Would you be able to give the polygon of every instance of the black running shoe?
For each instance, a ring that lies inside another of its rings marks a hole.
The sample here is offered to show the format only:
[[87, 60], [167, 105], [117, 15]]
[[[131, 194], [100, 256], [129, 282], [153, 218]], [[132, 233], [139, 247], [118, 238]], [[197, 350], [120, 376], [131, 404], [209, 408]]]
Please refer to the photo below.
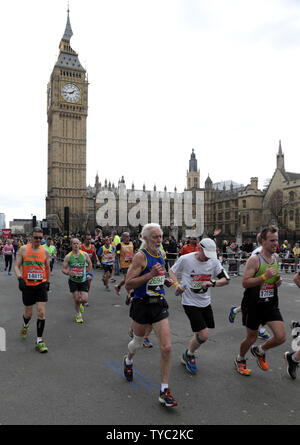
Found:
[[160, 391], [159, 402], [163, 405], [167, 407], [173, 407], [178, 405], [173, 396], [171, 395], [170, 390], [169, 388], [166, 388], [164, 392]]
[[299, 368], [299, 363], [293, 361], [292, 357], [292, 353], [291, 353], [287, 351], [284, 355], [286, 363], [287, 369], [286, 367], [288, 375], [293, 379], [296, 379], [296, 373], [298, 366]]
[[127, 365], [126, 362], [126, 355], [124, 358], [123, 364], [124, 362], [124, 375], [127, 380], [127, 381], [131, 382], [133, 379], [133, 365]]

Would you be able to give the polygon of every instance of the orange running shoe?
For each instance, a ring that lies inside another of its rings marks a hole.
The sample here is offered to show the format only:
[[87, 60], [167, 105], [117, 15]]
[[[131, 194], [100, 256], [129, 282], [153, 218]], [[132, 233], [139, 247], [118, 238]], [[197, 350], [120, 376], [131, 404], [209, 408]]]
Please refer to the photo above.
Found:
[[259, 352], [259, 348], [256, 346], [252, 346], [251, 348], [251, 352], [253, 356], [257, 359], [257, 363], [260, 368], [265, 371], [268, 371], [269, 369], [268, 363], [267, 363], [265, 355]]
[[248, 369], [246, 364], [246, 360], [238, 360], [238, 356], [234, 361], [236, 368], [238, 373], [242, 375], [249, 376], [251, 375], [251, 370]]

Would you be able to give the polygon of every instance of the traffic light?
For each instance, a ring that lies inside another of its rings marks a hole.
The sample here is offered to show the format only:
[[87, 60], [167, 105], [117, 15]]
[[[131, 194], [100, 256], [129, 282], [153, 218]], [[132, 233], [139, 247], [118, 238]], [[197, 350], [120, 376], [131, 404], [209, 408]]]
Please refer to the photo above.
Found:
[[36, 221], [36, 217], [35, 214], [32, 218], [32, 227], [35, 228], [37, 224]]

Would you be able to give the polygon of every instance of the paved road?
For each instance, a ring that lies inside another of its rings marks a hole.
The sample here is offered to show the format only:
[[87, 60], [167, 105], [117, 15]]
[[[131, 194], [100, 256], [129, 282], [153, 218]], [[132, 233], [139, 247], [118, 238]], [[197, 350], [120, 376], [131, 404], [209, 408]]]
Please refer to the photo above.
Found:
[[[48, 354], [39, 354], [34, 349], [36, 334], [36, 317], [31, 321], [29, 337], [24, 341], [18, 336], [22, 320], [23, 308], [16, 278], [8, 275], [2, 270], [0, 274], [1, 304], [0, 325], [6, 331], [6, 351], [0, 352], [0, 424], [7, 425], [220, 425], [299, 424], [300, 410], [300, 378], [293, 382], [286, 374], [283, 353], [290, 348], [291, 340], [289, 328], [287, 343], [271, 351], [268, 355], [270, 370], [264, 373], [257, 367], [255, 359], [250, 354], [248, 364], [253, 373], [249, 378], [238, 375], [233, 366], [233, 361], [245, 332], [239, 316], [232, 326], [228, 321], [228, 311], [232, 304], [239, 305], [242, 293], [241, 277], [233, 277], [229, 285], [221, 289], [213, 289], [213, 304], [216, 326], [211, 332], [209, 341], [201, 347], [198, 360], [199, 373], [195, 376], [190, 376], [180, 362], [181, 353], [185, 350], [191, 335], [189, 323], [173, 290], [166, 291], [169, 304], [173, 351], [170, 387], [180, 406], [171, 410], [161, 407], [158, 401], [160, 380], [159, 365], [159, 351], [156, 339], [152, 336], [154, 348], [138, 350], [135, 360], [135, 377], [132, 383], [125, 381], [122, 372], [122, 359], [127, 349], [129, 320], [128, 307], [124, 305], [125, 293], [120, 298], [113, 292], [104, 292], [100, 270], [96, 271], [89, 298], [90, 306], [85, 310], [83, 326], [75, 324], [72, 297], [68, 290], [66, 277], [61, 273], [61, 262], [55, 265], [47, 309], [44, 337], [49, 350]], [[291, 275], [284, 275], [284, 283], [280, 290], [281, 308], [287, 327], [292, 319], [300, 318], [300, 290], [293, 285]]]

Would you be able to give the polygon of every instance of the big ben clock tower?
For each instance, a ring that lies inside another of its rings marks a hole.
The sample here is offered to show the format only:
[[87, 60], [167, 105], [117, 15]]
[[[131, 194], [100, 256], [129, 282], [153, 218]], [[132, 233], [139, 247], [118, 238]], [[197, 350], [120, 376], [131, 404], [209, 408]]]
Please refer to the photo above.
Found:
[[68, 9], [67, 24], [59, 46], [60, 52], [49, 81], [47, 92], [48, 140], [48, 184], [46, 202], [46, 216], [51, 228], [63, 230], [66, 216], [68, 215], [70, 231], [81, 230], [85, 229], [87, 214], [86, 181], [86, 123], [88, 108], [88, 83], [85, 69], [81, 65], [77, 54], [70, 45], [70, 40], [73, 34], [71, 27]]

